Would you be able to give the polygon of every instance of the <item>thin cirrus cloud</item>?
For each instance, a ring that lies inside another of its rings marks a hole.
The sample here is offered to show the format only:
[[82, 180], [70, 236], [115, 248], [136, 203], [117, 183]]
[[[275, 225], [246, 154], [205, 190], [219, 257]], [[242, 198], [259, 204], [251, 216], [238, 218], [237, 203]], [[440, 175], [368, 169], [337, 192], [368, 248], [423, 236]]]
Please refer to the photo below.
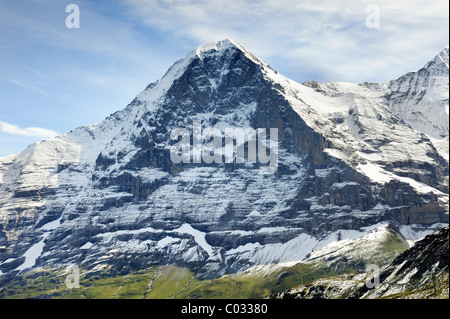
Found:
[[9, 82], [14, 84], [28, 91], [35, 92], [48, 97], [49, 95], [47, 92], [37, 87], [23, 83], [23, 82], [16, 80], [8, 80]]
[[32, 137], [47, 138], [53, 137], [59, 134], [58, 132], [48, 129], [37, 127], [32, 127], [22, 128], [14, 124], [9, 123], [2, 121], [0, 121], [0, 132], [15, 135]]

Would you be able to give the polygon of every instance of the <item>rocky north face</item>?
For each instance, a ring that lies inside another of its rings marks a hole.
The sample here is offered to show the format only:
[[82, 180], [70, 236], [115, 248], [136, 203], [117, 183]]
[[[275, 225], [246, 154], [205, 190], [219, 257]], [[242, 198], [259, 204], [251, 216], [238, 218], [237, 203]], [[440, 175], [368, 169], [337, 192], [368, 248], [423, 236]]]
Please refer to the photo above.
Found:
[[[99, 123], [75, 129], [65, 134], [36, 143], [17, 154], [0, 158], [0, 276], [5, 278], [39, 267], [62, 267], [75, 264], [88, 269], [106, 265], [122, 270], [175, 263], [192, 267], [205, 276], [241, 271], [256, 266], [293, 263], [308, 260], [312, 253], [340, 240], [363, 237], [369, 232], [388, 223], [398, 226], [406, 240], [444, 226], [448, 221], [448, 124], [448, 46], [422, 69], [387, 83], [310, 82], [299, 84], [283, 76], [242, 46], [229, 39], [199, 47], [174, 64], [160, 80], [149, 85], [126, 108], [111, 115]], [[259, 174], [260, 164], [251, 162], [173, 163], [169, 152], [175, 142], [169, 137], [174, 129], [192, 127], [194, 121], [200, 121], [203, 127], [223, 131], [228, 128], [257, 129], [278, 129], [277, 171], [273, 174]], [[446, 116], [435, 117], [435, 111]]]

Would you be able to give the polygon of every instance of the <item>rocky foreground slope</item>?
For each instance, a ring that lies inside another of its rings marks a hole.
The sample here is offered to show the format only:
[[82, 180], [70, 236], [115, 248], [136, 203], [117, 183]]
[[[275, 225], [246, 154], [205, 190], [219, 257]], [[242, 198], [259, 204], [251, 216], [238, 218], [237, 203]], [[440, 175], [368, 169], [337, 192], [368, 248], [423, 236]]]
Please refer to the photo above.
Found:
[[[272, 298], [301, 299], [308, 299], [321, 298], [328, 299], [351, 298], [373, 299], [378, 298], [401, 299], [449, 299], [449, 228], [447, 227], [429, 235], [419, 241], [411, 248], [399, 255], [393, 262], [376, 273], [351, 274], [329, 278], [325, 278], [314, 281], [306, 285], [297, 287], [272, 296]], [[374, 280], [374, 276], [379, 277]]]

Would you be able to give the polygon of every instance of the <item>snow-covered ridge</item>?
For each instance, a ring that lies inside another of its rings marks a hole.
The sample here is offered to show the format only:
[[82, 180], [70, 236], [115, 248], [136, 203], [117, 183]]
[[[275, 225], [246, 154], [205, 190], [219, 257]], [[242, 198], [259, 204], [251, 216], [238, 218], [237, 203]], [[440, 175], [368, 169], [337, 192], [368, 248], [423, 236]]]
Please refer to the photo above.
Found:
[[435, 64], [440, 65], [438, 64], [443, 63], [448, 70], [449, 66], [449, 45], [446, 45], [442, 51], [432, 60], [425, 65], [425, 68], [430, 68], [428, 67], [432, 64]]
[[[394, 179], [408, 183], [419, 192], [424, 193], [432, 192], [446, 196], [443, 192], [428, 186], [421, 181], [405, 177], [403, 169], [386, 169], [386, 163], [395, 162], [408, 162], [411, 158], [426, 163], [437, 160], [429, 157], [437, 150], [440, 156], [448, 161], [448, 92], [448, 46], [439, 55], [427, 64], [428, 67], [432, 66], [436, 71], [411, 72], [404, 76], [401, 85], [394, 81], [387, 83], [368, 83], [326, 82], [322, 84], [317, 83], [304, 85], [297, 83], [270, 69], [265, 69], [266, 76], [275, 83], [283, 85], [281, 93], [290, 101], [293, 108], [309, 125], [332, 141], [334, 148], [328, 150], [328, 154], [342, 159], [354, 166], [363, 174], [378, 182], [384, 183]], [[410, 102], [415, 93], [392, 93], [396, 90], [407, 92], [421, 91], [426, 92], [419, 102]], [[436, 73], [427, 80], [420, 73]]]

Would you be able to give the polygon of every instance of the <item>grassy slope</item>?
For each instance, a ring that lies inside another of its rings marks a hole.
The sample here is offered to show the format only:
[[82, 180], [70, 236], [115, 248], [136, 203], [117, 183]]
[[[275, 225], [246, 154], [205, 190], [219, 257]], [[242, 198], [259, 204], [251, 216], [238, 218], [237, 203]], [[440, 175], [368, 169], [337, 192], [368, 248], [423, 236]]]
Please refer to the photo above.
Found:
[[15, 279], [6, 286], [0, 289], [0, 298], [11, 298], [18, 299], [43, 297], [60, 298], [95, 298], [99, 299], [120, 298], [135, 299], [152, 298], [156, 299], [171, 298], [261, 298], [275, 292], [279, 292], [297, 285], [303, 282], [308, 282], [321, 277], [335, 274], [318, 265], [298, 264], [292, 267], [283, 268], [266, 275], [247, 275], [241, 274], [224, 276], [220, 278], [205, 280], [198, 279], [190, 269], [173, 265], [153, 267], [127, 275], [110, 275], [106, 272], [93, 275], [80, 274], [80, 288], [68, 289], [65, 284], [65, 275], [62, 271], [54, 270], [45, 270], [35, 271]]
[[[192, 270], [174, 265], [157, 266], [124, 275], [115, 274], [110, 271], [98, 272], [94, 274], [82, 271], [80, 278], [80, 288], [68, 289], [65, 284], [66, 275], [63, 270], [44, 270], [34, 271], [16, 278], [4, 287], [0, 288], [0, 298], [12, 298], [17, 299], [42, 297], [59, 298], [95, 298], [99, 299], [122, 298], [133, 299], [152, 298], [156, 299], [173, 298], [260, 298], [304, 284], [319, 278], [326, 278], [346, 273], [354, 273], [360, 270], [353, 262], [340, 263], [339, 265], [307, 264], [300, 263], [294, 266], [281, 268], [268, 274], [258, 273], [251, 275], [240, 274], [230, 275], [210, 280], [201, 280], [195, 276]], [[404, 240], [391, 228], [389, 235], [381, 247], [374, 255], [377, 264], [386, 264], [406, 248]]]

